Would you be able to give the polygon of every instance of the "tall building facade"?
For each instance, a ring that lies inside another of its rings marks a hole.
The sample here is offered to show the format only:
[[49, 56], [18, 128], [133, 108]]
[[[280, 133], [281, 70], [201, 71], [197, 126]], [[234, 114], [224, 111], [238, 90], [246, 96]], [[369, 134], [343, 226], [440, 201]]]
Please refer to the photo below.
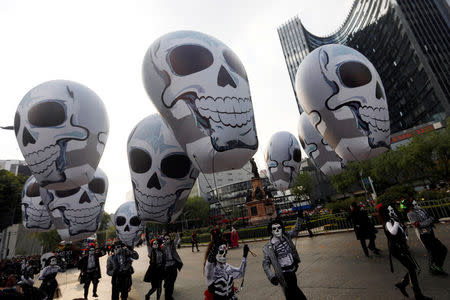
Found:
[[0, 169], [4, 169], [13, 173], [16, 175], [29, 176], [31, 176], [31, 171], [25, 162], [26, 161], [20, 160], [0, 160]]
[[[383, 82], [388, 101], [392, 134], [427, 122], [440, 121], [450, 114], [450, 54], [450, 10], [447, 0], [355, 0], [342, 26], [334, 33], [325, 37], [319, 37], [306, 30], [297, 16], [277, 29], [294, 92], [295, 77], [298, 67], [307, 54], [316, 48], [326, 44], [343, 44], [358, 50], [370, 60], [378, 71]], [[303, 111], [299, 105], [300, 114]]]

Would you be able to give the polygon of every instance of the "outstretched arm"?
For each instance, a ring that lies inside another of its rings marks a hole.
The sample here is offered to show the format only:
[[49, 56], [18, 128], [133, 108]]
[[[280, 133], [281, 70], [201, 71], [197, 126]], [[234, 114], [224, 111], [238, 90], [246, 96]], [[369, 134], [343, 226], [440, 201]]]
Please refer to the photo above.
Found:
[[300, 227], [301, 225], [304, 221], [304, 219], [299, 216], [298, 216], [294, 227], [290, 232], [289, 230], [288, 235], [292, 238], [297, 237], [300, 230]]
[[245, 274], [246, 267], [247, 263], [247, 258], [243, 256], [240, 267], [238, 268], [231, 266], [230, 267], [230, 273], [229, 275], [233, 277], [235, 279], [242, 278]]

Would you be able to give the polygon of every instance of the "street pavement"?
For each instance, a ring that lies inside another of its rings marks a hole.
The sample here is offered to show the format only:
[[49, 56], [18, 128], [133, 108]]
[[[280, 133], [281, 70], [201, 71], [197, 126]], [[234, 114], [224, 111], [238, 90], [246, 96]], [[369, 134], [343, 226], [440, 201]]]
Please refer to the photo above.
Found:
[[[384, 234], [381, 229], [377, 235], [376, 246], [382, 250], [381, 256], [365, 257], [359, 243], [352, 232], [319, 235], [312, 238], [306, 237], [297, 238], [296, 245], [301, 258], [301, 263], [297, 273], [299, 286], [309, 299], [405, 299], [393, 285], [407, 272], [394, 258], [394, 273], [390, 272], [387, 244]], [[200, 247], [200, 252], [191, 253], [191, 248], [184, 247], [178, 250], [184, 265], [176, 280], [174, 296], [176, 300], [204, 299], [203, 293], [206, 288], [206, 281], [203, 275], [203, 261], [206, 247]], [[249, 242], [250, 249], [258, 256], [248, 255], [248, 263], [243, 290], [238, 294], [239, 299], [263, 300], [268, 299], [272, 300], [284, 299], [280, 286], [272, 286], [266, 277], [261, 264], [263, 258], [262, 247], [267, 241]], [[446, 277], [431, 275], [428, 271], [426, 252], [413, 230], [409, 229], [409, 244], [412, 252], [422, 269], [419, 279], [422, 290], [425, 295], [438, 299], [450, 299], [450, 276]], [[143, 282], [143, 278], [148, 266], [148, 260], [146, 247], [137, 248], [140, 257], [134, 264], [133, 285], [129, 295], [130, 300], [143, 299], [150, 287], [150, 283]], [[64, 299], [75, 299], [83, 297], [83, 287], [78, 282], [78, 270], [72, 269], [64, 273], [60, 273], [57, 278]], [[106, 255], [100, 259], [102, 275], [98, 288], [99, 299], [111, 299], [110, 277], [106, 273]], [[436, 230], [436, 236], [450, 249], [450, 224], [438, 224]], [[228, 263], [234, 266], [239, 266], [242, 255], [242, 243], [239, 249], [231, 249], [228, 253]], [[449, 257], [443, 269], [450, 271]], [[412, 289], [408, 288], [409, 295], [414, 299]], [[241, 279], [235, 281], [235, 286], [240, 286]], [[91, 285], [89, 299], [93, 299]], [[155, 292], [150, 299], [157, 299]], [[36, 285], [41, 283], [37, 280]]]

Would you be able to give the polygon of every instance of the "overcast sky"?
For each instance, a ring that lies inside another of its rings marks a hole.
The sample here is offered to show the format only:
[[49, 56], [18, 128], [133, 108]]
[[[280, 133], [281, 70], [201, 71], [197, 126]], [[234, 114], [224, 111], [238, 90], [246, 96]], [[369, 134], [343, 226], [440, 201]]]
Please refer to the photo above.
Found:
[[[336, 30], [344, 20], [354, 0], [285, 0], [281, 1], [257, 0], [173, 0], [169, 1], [141, 0], [104, 1], [92, 0], [55, 1], [39, 0], [0, 0], [0, 126], [12, 125], [17, 105], [28, 90], [45, 81], [57, 79], [71, 80], [84, 84], [97, 93], [106, 105], [110, 122], [109, 137], [100, 165], [109, 177], [109, 191], [105, 209], [108, 213], [114, 213], [118, 206], [125, 201], [125, 194], [131, 187], [126, 151], [126, 141], [131, 130], [143, 118], [156, 112], [143, 87], [141, 75], [142, 60], [147, 49], [154, 40], [165, 33], [178, 30], [196, 30], [214, 36], [229, 46], [240, 58], [246, 69], [249, 79], [260, 146], [255, 158], [260, 168], [264, 168], [263, 154], [271, 135], [278, 131], [288, 131], [297, 136], [297, 122], [299, 115], [276, 29], [297, 14], [307, 29], [317, 35], [326, 35]], [[0, 130], [0, 159], [23, 159], [13, 131]]]

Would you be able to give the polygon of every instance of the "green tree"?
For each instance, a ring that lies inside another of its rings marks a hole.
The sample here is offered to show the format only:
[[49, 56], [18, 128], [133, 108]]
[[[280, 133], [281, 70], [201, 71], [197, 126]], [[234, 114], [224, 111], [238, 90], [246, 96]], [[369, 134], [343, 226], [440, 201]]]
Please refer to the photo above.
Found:
[[6, 170], [0, 170], [0, 231], [13, 224], [21, 222], [21, 194], [23, 185], [27, 178], [22, 176], [17, 176], [10, 172]]
[[291, 190], [292, 194], [293, 194], [300, 197], [304, 199], [309, 199], [313, 190], [313, 186], [311, 176], [306, 172], [301, 171], [303, 172], [299, 172], [294, 182], [293, 188]]
[[107, 212], [103, 212], [100, 225], [98, 231], [103, 231], [109, 228], [110, 227], [109, 225], [111, 221], [111, 216]]
[[343, 172], [337, 175], [331, 176], [331, 181], [335, 189], [340, 193], [344, 193], [349, 192], [351, 187], [356, 184], [360, 182], [360, 173], [362, 170], [361, 165], [357, 162], [349, 162]]
[[40, 241], [42, 246], [44, 247], [44, 252], [50, 251], [54, 251], [58, 245], [61, 241], [61, 239], [56, 230], [57, 229], [54, 229], [47, 232], [35, 232], [31, 234]]
[[200, 219], [203, 225], [207, 225], [209, 221], [209, 203], [205, 201], [200, 197], [196, 196], [194, 197], [190, 197], [186, 202], [184, 210], [187, 219]]

